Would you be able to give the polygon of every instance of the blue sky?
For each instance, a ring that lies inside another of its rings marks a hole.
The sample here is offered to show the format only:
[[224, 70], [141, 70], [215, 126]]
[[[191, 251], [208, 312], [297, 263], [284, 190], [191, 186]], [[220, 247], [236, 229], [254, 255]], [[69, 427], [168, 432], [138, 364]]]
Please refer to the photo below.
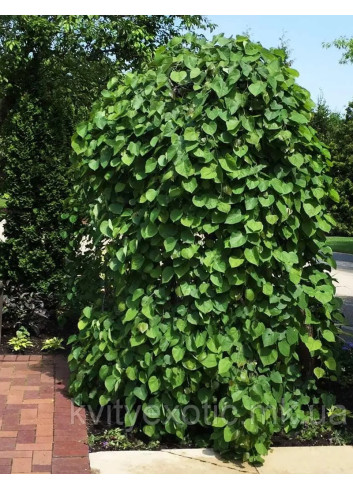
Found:
[[250, 30], [251, 38], [262, 43], [266, 47], [278, 47], [278, 41], [284, 32], [292, 50], [293, 67], [300, 72], [299, 83], [311, 92], [312, 98], [316, 102], [321, 89], [327, 102], [332, 110], [343, 111], [348, 102], [353, 100], [353, 65], [339, 65], [340, 53], [336, 48], [324, 49], [321, 42], [331, 41], [343, 35], [353, 37], [353, 16], [294, 16], [224, 15], [208, 16], [209, 19], [218, 24], [215, 33], [222, 32], [229, 36], [243, 33], [245, 31]]

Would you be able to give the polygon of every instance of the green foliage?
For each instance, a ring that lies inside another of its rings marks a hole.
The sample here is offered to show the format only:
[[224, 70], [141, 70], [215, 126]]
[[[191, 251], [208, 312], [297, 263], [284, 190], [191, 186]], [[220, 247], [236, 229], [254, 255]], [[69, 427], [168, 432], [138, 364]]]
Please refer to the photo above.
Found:
[[353, 132], [353, 102], [347, 106], [345, 117], [330, 110], [323, 98], [320, 98], [314, 113], [313, 122], [313, 126], [317, 131], [320, 138], [328, 147], [331, 154], [332, 164], [331, 175], [334, 179], [334, 188], [327, 199], [327, 204], [330, 212], [336, 221], [336, 225], [332, 228], [332, 235], [353, 236], [353, 146], [352, 142]]
[[278, 50], [279, 49], [283, 51], [285, 56], [284, 59], [284, 63], [289, 67], [293, 65], [294, 63], [294, 59], [292, 59], [293, 50], [291, 48], [290, 43], [290, 39], [287, 38], [287, 32], [285, 31], [284, 30], [279, 38]]
[[343, 53], [340, 62], [342, 64], [352, 63], [353, 61], [353, 38], [350, 38], [346, 36], [342, 36], [338, 38], [331, 42], [324, 42], [323, 45], [325, 48], [329, 48], [334, 47], [339, 50], [344, 52]]
[[327, 239], [327, 244], [332, 248], [333, 252], [346, 253], [348, 253], [353, 254], [353, 237], [347, 237], [329, 236]]
[[146, 443], [142, 441], [131, 436], [129, 437], [122, 429], [118, 428], [111, 428], [113, 429], [106, 430], [100, 435], [91, 434], [88, 439], [88, 443], [91, 448], [97, 448], [107, 450], [117, 450], [121, 451], [128, 450], [156, 450], [160, 448], [158, 441], [149, 441]]
[[335, 198], [331, 211], [333, 216], [337, 221], [337, 235], [353, 236], [353, 144], [352, 140], [353, 136], [353, 103], [351, 102], [348, 106], [344, 117], [336, 134], [335, 142], [330, 145], [333, 163], [332, 174], [335, 184], [335, 188], [340, 199], [339, 204]]
[[320, 445], [322, 440], [327, 440], [330, 445], [337, 446], [348, 445], [352, 444], [353, 438], [352, 433], [343, 426], [338, 427], [334, 425], [329, 422], [322, 423], [322, 422], [313, 421], [306, 424], [296, 433], [295, 438], [297, 440], [304, 443], [307, 442], [314, 442], [315, 445]]
[[334, 428], [328, 423], [314, 422], [309, 423], [305, 424], [300, 431], [296, 435], [299, 441], [308, 441], [317, 440], [318, 438], [327, 436], [329, 434], [330, 436]]
[[0, 197], [0, 211], [4, 210], [5, 209], [6, 209], [7, 202], [8, 196], [8, 194], [5, 194]]
[[340, 383], [346, 391], [346, 389], [352, 390], [353, 382], [353, 336], [348, 335], [349, 343], [345, 345], [343, 349], [340, 353], [340, 364], [341, 370], [339, 378]]
[[16, 336], [12, 338], [8, 341], [8, 344], [13, 351], [15, 352], [19, 352], [24, 351], [28, 348], [33, 346], [33, 344], [31, 340], [30, 339], [30, 334], [26, 328], [24, 327], [20, 327], [16, 332]]
[[78, 325], [79, 333], [70, 339], [71, 392], [77, 403], [97, 406], [120, 400], [126, 407], [125, 426], [136, 425], [155, 440], [166, 434], [185, 439], [195, 422], [201, 430], [211, 429], [214, 448], [254, 462], [263, 460], [274, 432], [296, 428], [305, 415], [316, 375], [333, 378], [336, 366], [332, 349], [341, 319], [329, 271], [332, 259], [325, 235], [335, 221], [324, 212], [323, 196], [329, 192], [332, 180], [327, 174], [329, 152], [321, 145], [309, 123], [313, 105], [307, 91], [295, 84], [296, 71], [285, 65], [283, 52], [268, 50], [242, 36], [232, 40], [219, 35], [209, 42], [191, 35], [173, 39], [167, 46], [157, 49], [154, 60], [144, 72], [128, 73], [121, 82], [111, 81], [86, 123], [80, 125], [71, 143], [76, 154], [76, 192], [72, 198], [86, 203], [89, 222], [85, 229], [94, 244], [94, 255], [100, 259], [99, 274], [84, 282], [95, 291], [96, 300], [86, 306]]
[[[5, 258], [3, 275], [16, 283], [20, 283], [31, 289], [38, 289], [44, 292], [57, 291], [63, 280], [63, 270], [66, 243], [62, 236], [64, 223], [61, 218], [63, 202], [68, 194], [67, 172], [69, 167], [68, 152], [71, 125], [66, 114], [62, 111], [58, 100], [45, 108], [39, 98], [26, 95], [16, 102], [16, 107], [8, 114], [8, 118], [1, 131], [0, 155], [4, 168], [4, 174], [8, 194], [5, 233], [7, 240], [2, 246], [4, 251], [3, 258]], [[52, 122], [57, 119], [54, 126]]]
[[63, 345], [62, 347], [63, 340], [64, 342], [63, 338], [53, 337], [54, 338], [50, 338], [43, 341], [43, 344], [41, 350], [44, 351], [44, 350], [48, 350], [52, 351], [60, 349], [64, 349]]
[[63, 221], [61, 217], [71, 184], [70, 167], [71, 136], [77, 123], [86, 116], [91, 105], [113, 74], [119, 77], [122, 71], [137, 67], [150, 58], [157, 46], [182, 30], [187, 29], [212, 27], [203, 16], [23, 16], [0, 16], [0, 170], [3, 177], [0, 191], [8, 193], [5, 233], [7, 240], [1, 247], [1, 267], [2, 275], [33, 290], [62, 294], [66, 282], [63, 271], [67, 253], [66, 247], [69, 228], [78, 224], [73, 221]]
[[53, 324], [53, 316], [54, 302], [51, 296], [42, 294], [36, 291], [30, 291], [21, 285], [7, 281], [4, 282], [3, 327], [6, 329], [19, 329], [24, 323], [30, 331], [38, 335], [45, 329], [49, 327]]

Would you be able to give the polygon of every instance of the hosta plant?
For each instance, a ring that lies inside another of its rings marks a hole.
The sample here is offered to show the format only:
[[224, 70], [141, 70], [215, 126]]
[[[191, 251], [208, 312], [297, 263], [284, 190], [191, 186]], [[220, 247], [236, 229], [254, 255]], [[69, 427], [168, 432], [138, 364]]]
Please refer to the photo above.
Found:
[[63, 345], [62, 344], [64, 340], [63, 338], [55, 337], [51, 338], [49, 338], [43, 341], [42, 347], [41, 350], [43, 351], [47, 350], [48, 351], [52, 351], [60, 349], [64, 349]]
[[22, 326], [16, 331], [16, 335], [8, 341], [8, 344], [11, 350], [15, 352], [22, 352], [29, 348], [33, 346], [33, 344], [31, 340], [30, 339], [30, 334], [28, 330], [24, 327]]
[[[215, 449], [253, 462], [263, 460], [275, 430], [296, 428], [306, 416], [311, 402], [315, 418], [319, 401], [314, 379], [335, 376], [336, 364], [333, 351], [341, 318], [329, 271], [334, 261], [324, 239], [333, 222], [322, 204], [325, 194], [338, 199], [327, 172], [330, 163], [328, 151], [321, 145], [309, 123], [313, 105], [307, 91], [296, 84], [297, 71], [285, 65], [283, 52], [268, 50], [244, 37], [229, 39], [219, 35], [210, 42], [190, 35], [173, 39], [166, 47], [159, 48], [152, 63], [141, 72], [127, 73], [122, 80], [112, 79], [88, 121], [79, 125], [73, 139], [77, 172], [76, 201], [85, 202], [90, 216], [84, 231], [93, 239], [95, 255], [101, 257], [100, 276], [86, 283], [87, 288], [97, 286], [96, 301], [84, 308], [77, 335], [71, 338], [71, 393], [77, 403], [103, 406], [118, 400], [125, 405], [124, 427], [136, 425], [154, 440], [170, 434], [182, 438], [198, 431], [210, 432]], [[333, 396], [324, 394], [323, 401], [329, 405]]]

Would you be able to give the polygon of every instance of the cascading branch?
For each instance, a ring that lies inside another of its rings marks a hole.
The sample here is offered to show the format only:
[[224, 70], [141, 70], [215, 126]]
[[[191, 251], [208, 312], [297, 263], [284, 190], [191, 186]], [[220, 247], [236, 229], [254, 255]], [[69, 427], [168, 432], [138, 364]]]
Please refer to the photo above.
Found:
[[[97, 291], [97, 302], [85, 307], [69, 360], [72, 372], [71, 392], [78, 404], [105, 405], [119, 399], [126, 407], [125, 426], [136, 425], [154, 439], [170, 434], [183, 438], [199, 431], [211, 437], [214, 448], [251, 461], [262, 461], [274, 432], [294, 428], [305, 418], [309, 402], [321, 403], [314, 378], [334, 377], [336, 362], [332, 353], [338, 331], [336, 323], [342, 320], [329, 271], [333, 262], [330, 248], [325, 245], [325, 233], [329, 232], [334, 220], [324, 212], [323, 198], [328, 194], [334, 199], [338, 198], [327, 173], [329, 152], [321, 145], [309, 123], [313, 105], [308, 92], [294, 82], [299, 73], [284, 64], [282, 51], [268, 50], [244, 37], [230, 39], [218, 35], [210, 42], [192, 35], [174, 38], [167, 46], [159, 48], [152, 63], [142, 73], [128, 73], [121, 81], [112, 79], [88, 122], [80, 125], [72, 141], [76, 154], [78, 188], [90, 209], [92, 236], [96, 243], [95, 254], [101, 254], [105, 288]], [[332, 397], [326, 394], [321, 397], [327, 405]]]

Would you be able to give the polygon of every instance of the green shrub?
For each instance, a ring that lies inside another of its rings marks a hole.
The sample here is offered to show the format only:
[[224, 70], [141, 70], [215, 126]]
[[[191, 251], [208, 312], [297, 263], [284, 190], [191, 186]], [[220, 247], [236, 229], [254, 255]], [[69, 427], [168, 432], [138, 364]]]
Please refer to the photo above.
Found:
[[133, 439], [129, 439], [128, 435], [120, 428], [114, 428], [112, 429], [106, 430], [100, 435], [91, 434], [88, 439], [88, 443], [91, 448], [99, 448], [99, 450], [117, 450], [121, 451], [130, 450], [158, 450], [160, 447], [158, 441], [149, 441], [147, 444], [142, 441], [131, 437]]
[[55, 301], [52, 295], [47, 294], [45, 295], [37, 291], [29, 291], [27, 288], [10, 281], [4, 281], [3, 325], [4, 329], [12, 329], [17, 330], [24, 324], [33, 333], [38, 336], [44, 330], [52, 327], [55, 323], [55, 315], [54, 313]]
[[6, 120], [1, 127], [0, 150], [0, 160], [8, 193], [5, 231], [6, 241], [1, 244], [1, 273], [3, 278], [24, 286], [28, 289], [42, 292], [48, 295], [54, 292], [58, 295], [61, 290], [64, 277], [65, 248], [67, 244], [62, 234], [68, 226], [61, 218], [63, 203], [69, 193], [70, 184], [68, 176], [71, 130], [72, 124], [66, 110], [60, 107], [61, 101], [52, 101], [50, 105], [45, 103], [38, 97], [26, 94], [18, 99], [15, 105], [9, 112]]
[[[85, 281], [96, 293], [96, 301], [84, 309], [77, 336], [71, 337], [71, 393], [78, 404], [105, 405], [119, 399], [126, 406], [125, 427], [136, 424], [154, 440], [170, 434], [182, 439], [194, 431], [211, 429], [214, 448], [254, 462], [266, 454], [273, 432], [295, 428], [304, 418], [309, 403], [319, 404], [314, 377], [334, 377], [336, 363], [331, 348], [338, 330], [335, 321], [342, 321], [329, 272], [332, 260], [325, 236], [334, 221], [326, 213], [321, 199], [328, 193], [337, 198], [330, 188], [328, 152], [322, 147], [309, 123], [312, 104], [307, 91], [295, 84], [296, 71], [284, 65], [282, 51], [269, 51], [241, 36], [231, 40], [218, 35], [211, 42], [190, 35], [173, 39], [166, 47], [159, 48], [149, 68], [140, 73], [127, 73], [121, 84], [111, 81], [88, 121], [79, 125], [73, 140], [77, 170], [77, 199], [87, 202], [92, 218], [85, 231], [91, 236], [101, 261], [100, 276], [104, 285], [94, 288], [97, 280]], [[213, 408], [203, 415], [208, 404]], [[196, 419], [195, 408], [202, 415]]]
[[331, 174], [333, 178], [333, 186], [339, 195], [339, 200], [331, 201], [329, 199], [327, 203], [329, 211], [336, 221], [335, 225], [332, 229], [330, 234], [334, 236], [353, 236], [353, 160], [352, 156], [353, 146], [352, 142], [353, 122], [353, 102], [349, 103], [344, 115], [331, 111], [324, 100], [320, 98], [315, 112], [313, 116], [312, 124], [317, 133], [318, 137], [327, 145], [331, 154], [332, 165]]

